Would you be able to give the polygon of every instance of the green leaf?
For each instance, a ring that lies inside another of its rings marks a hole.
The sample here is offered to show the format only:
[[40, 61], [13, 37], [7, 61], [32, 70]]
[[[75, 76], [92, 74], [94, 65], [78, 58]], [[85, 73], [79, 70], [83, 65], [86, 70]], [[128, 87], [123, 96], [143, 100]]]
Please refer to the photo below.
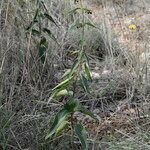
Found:
[[64, 87], [60, 87], [62, 88], [56, 89], [54, 90], [51, 95], [47, 103], [49, 103], [52, 99], [56, 99], [57, 92], [58, 94], [59, 92], [60, 91], [64, 89]]
[[70, 74], [71, 70], [72, 69], [67, 69], [63, 75], [62, 74], [62, 78], [64, 78]]
[[88, 150], [88, 146], [86, 132], [85, 128], [80, 124], [79, 123], [74, 126], [75, 132], [78, 137], [80, 141], [82, 146], [82, 150]]
[[74, 111], [78, 110], [78, 108], [80, 105], [79, 104], [79, 100], [77, 99], [73, 99], [69, 100], [64, 106], [64, 109], [71, 113], [76, 112]]
[[70, 76], [74, 75], [73, 74], [79, 66], [82, 60], [84, 54], [82, 50], [81, 50], [78, 56], [78, 59], [77, 57], [73, 64], [71, 69]]
[[68, 91], [65, 89], [63, 89], [63, 87], [59, 89], [56, 89], [51, 95], [47, 103], [49, 103], [52, 99], [57, 100], [58, 100], [59, 97], [64, 96], [73, 96], [73, 91]]
[[63, 130], [68, 128], [70, 124], [69, 123], [68, 121], [63, 121], [56, 130], [55, 136], [56, 135], [57, 135], [63, 131]]
[[48, 34], [48, 36], [52, 39], [58, 44], [57, 40], [50, 30], [46, 28], [43, 28], [43, 32]]
[[84, 24], [94, 28], [97, 28], [95, 25], [90, 22], [87, 22]]
[[56, 94], [56, 97], [66, 96], [71, 95], [73, 95], [73, 91], [68, 91], [65, 89], [64, 89], [60, 91]]
[[85, 63], [84, 65], [84, 69], [87, 76], [89, 80], [92, 80], [92, 78], [90, 70], [88, 63]]
[[97, 27], [93, 24], [89, 22], [79, 22], [81, 21], [77, 19], [70, 27], [69, 29], [70, 31], [76, 28], [78, 29], [81, 28], [85, 27], [87, 25], [92, 27], [96, 27], [95, 28]]
[[44, 13], [43, 12], [39, 12], [38, 17], [42, 19], [41, 20], [45, 19]]
[[34, 16], [33, 20], [26, 29], [26, 30], [30, 30], [33, 26], [34, 24], [38, 22], [37, 19], [38, 14], [39, 12], [39, 8], [37, 8]]
[[42, 37], [40, 41], [40, 45], [44, 45], [45, 47], [46, 42], [47, 42], [45, 37]]
[[84, 13], [92, 14], [92, 10], [85, 8], [82, 9], [86, 12]]
[[77, 7], [68, 12], [68, 14], [75, 14], [78, 10], [82, 11], [82, 10], [86, 13], [91, 14], [93, 12], [91, 10], [86, 8]]
[[68, 95], [71, 96], [73, 96], [73, 91], [68, 91]]
[[84, 90], [88, 93], [90, 93], [89, 88], [89, 86], [87, 78], [86, 78], [82, 73], [80, 77], [81, 79]]
[[[86, 41], [84, 37], [80, 37], [82, 38], [79, 40], [79, 45], [83, 45], [83, 47]], [[81, 52], [83, 53], [82, 56], [84, 54], [85, 55], [84, 51]]]
[[54, 100], [58, 100], [59, 97], [64, 96], [73, 96], [73, 91], [67, 91], [63, 85], [62, 87], [54, 90], [51, 95], [47, 103], [48, 103], [53, 99]]
[[94, 119], [98, 122], [99, 121], [97, 117], [90, 111], [86, 108], [84, 106], [80, 105], [78, 108], [78, 111], [84, 114], [89, 116]]
[[42, 0], [40, 1], [43, 6], [43, 8], [44, 8], [47, 13], [48, 11], [47, 6], [46, 5], [44, 1], [45, 0]]
[[73, 9], [68, 12], [68, 14], [71, 14], [69, 15], [76, 13], [77, 10], [81, 10], [83, 8], [77, 7]]
[[45, 138], [45, 139], [49, 139], [50, 138], [55, 134], [57, 130], [60, 126], [65, 120], [68, 114], [68, 113], [69, 112], [64, 109], [63, 109], [59, 111], [56, 116], [53, 123], [51, 128], [50, 128], [49, 132]]
[[65, 89], [64, 89], [60, 91], [56, 94], [56, 97], [64, 96], [68, 95], [68, 91]]
[[46, 33], [51, 37], [52, 33], [49, 29], [45, 28], [43, 28], [43, 32]]
[[32, 21], [26, 29], [27, 31], [31, 29], [36, 22], [37, 24], [37, 21], [32, 22], [34, 21]]
[[73, 29], [77, 28], [77, 29], [85, 27], [86, 25], [89, 26], [93, 28], [97, 28], [95, 25], [90, 22], [84, 22], [86, 23], [80, 22], [77, 20], [76, 22], [72, 24], [69, 30], [73, 30]]
[[39, 37], [40, 33], [38, 30], [34, 29], [32, 29], [32, 34], [34, 35], [38, 35]]
[[47, 42], [45, 37], [42, 37], [38, 45], [39, 55], [40, 58], [42, 63], [46, 62], [45, 61], [45, 53], [47, 49]]
[[80, 63], [81, 62], [77, 59], [76, 59], [73, 64], [70, 72], [69, 76], [72, 76], [73, 75], [75, 71], [78, 67]]
[[34, 16], [33, 21], [36, 21], [37, 19], [37, 17], [39, 13], [39, 8], [37, 8]]
[[51, 17], [48, 13], [44, 13], [44, 16], [52, 22], [58, 27], [58, 26], [54, 20], [52, 16]]
[[77, 99], [73, 99], [69, 100], [64, 106], [63, 109], [58, 112], [55, 118], [51, 128], [50, 129], [50, 130], [45, 139], [47, 139], [51, 137], [61, 129], [64, 127], [64, 124], [66, 120], [67, 115], [74, 112], [78, 109], [79, 105], [79, 100]]
[[77, 29], [81, 28], [85, 26], [85, 24], [81, 22], [80, 23], [78, 19], [76, 22], [71, 25], [69, 29], [70, 31], [77, 28]]
[[62, 87], [63, 87], [67, 86], [69, 82], [73, 79], [73, 76], [70, 77], [63, 81], [51, 90], [53, 90], [53, 91]]
[[45, 61], [45, 57], [46, 47], [42, 45], [41, 44], [38, 48], [39, 52], [39, 56], [41, 60], [42, 63], [46, 62]]
[[78, 29], [84, 27], [85, 25], [85, 23], [80, 22], [76, 24], [76, 26]]

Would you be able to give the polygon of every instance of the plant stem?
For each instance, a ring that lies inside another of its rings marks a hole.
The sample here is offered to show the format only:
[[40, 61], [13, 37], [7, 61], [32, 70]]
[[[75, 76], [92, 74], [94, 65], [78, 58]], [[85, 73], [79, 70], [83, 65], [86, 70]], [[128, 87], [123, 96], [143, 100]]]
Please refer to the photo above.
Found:
[[74, 144], [74, 128], [73, 130], [74, 127], [73, 114], [72, 112], [71, 117], [71, 144], [72, 150], [74, 150], [75, 145]]
[[[81, 51], [84, 51], [84, 38], [85, 30], [84, 25], [83, 25], [82, 29], [82, 33], [81, 37], [82, 43], [81, 47]], [[83, 23], [84, 24], [85, 20], [84, 15], [83, 2], [83, 0], [81, 0], [80, 3], [81, 3], [82, 13], [82, 25]]]

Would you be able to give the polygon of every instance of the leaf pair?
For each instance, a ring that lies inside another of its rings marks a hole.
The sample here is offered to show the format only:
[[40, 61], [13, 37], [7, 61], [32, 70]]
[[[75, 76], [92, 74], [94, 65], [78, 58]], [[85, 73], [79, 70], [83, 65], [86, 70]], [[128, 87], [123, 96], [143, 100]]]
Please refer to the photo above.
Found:
[[83, 63], [83, 67], [82, 65], [84, 71], [80, 74], [80, 80], [82, 84], [83, 89], [84, 87], [85, 92], [90, 93], [89, 86], [89, 82], [93, 80], [92, 79], [91, 72], [89, 67], [88, 60], [85, 60], [87, 61]]
[[[45, 33], [58, 44], [57, 40], [50, 30], [47, 28], [45, 28], [39, 27], [39, 30], [33, 29], [33, 26], [37, 23], [41, 24], [40, 23], [42, 19], [42, 21], [47, 18], [49, 20], [53, 23], [58, 27], [57, 23], [55, 21], [52, 16], [47, 13], [45, 13], [41, 12], [39, 5], [35, 12], [35, 14], [33, 18], [33, 19], [29, 25], [26, 29], [28, 32], [31, 28], [31, 31], [33, 35], [38, 35], [39, 37], [42, 33], [43, 32]], [[41, 26], [40, 24], [39, 26]]]
[[76, 135], [77, 135], [80, 141], [82, 146], [82, 150], [88, 150], [88, 145], [86, 131], [84, 127], [80, 124], [78, 123], [77, 125], [76, 123], [74, 127], [75, 131]]
[[75, 111], [76, 111], [77, 107], [78, 109], [79, 103], [77, 100], [70, 100], [70, 101], [66, 103], [62, 109], [62, 110], [59, 111], [56, 116], [53, 123], [51, 128], [50, 129], [50, 130], [45, 139], [51, 138], [55, 133], [56, 136], [57, 132], [56, 132], [57, 130], [58, 132], [60, 125], [62, 130], [62, 127], [66, 127], [61, 124], [65, 124], [65, 123], [67, 116]]
[[82, 28], [86, 26], [94, 28], [97, 28], [93, 23], [89, 22], [82, 22], [76, 21], [75, 23], [71, 25], [70, 30], [74, 30], [72, 29], [78, 28], [76, 29]]
[[46, 53], [45, 55], [47, 48], [47, 42], [45, 37], [42, 37], [38, 45], [38, 49], [39, 57], [40, 58], [42, 63], [46, 62], [45, 61], [45, 59], [46, 55], [45, 57]]
[[57, 40], [53, 34], [49, 29], [45, 28], [42, 29], [43, 32], [48, 34], [48, 36], [52, 39], [58, 44]]
[[91, 14], [93, 12], [89, 9], [80, 7], [77, 7], [73, 9], [68, 12], [68, 14], [74, 14], [78, 11], [82, 11], [80, 12], [84, 11], [86, 13]]
[[66, 80], [65, 80], [60, 83], [52, 89], [52, 93], [48, 101], [48, 103], [54, 98], [58, 98], [56, 97], [71, 95], [69, 96], [73, 95], [73, 92], [72, 91], [68, 91], [67, 89], [70, 82], [72, 82], [73, 78], [73, 76], [68, 77]]
[[[55, 134], [56, 135], [59, 131], [60, 133], [60, 126], [62, 131], [62, 124], [64, 124], [64, 120], [65, 121], [68, 114], [69, 114], [67, 110], [63, 109], [60, 111], [59, 111], [55, 118], [51, 128], [50, 129], [50, 130], [46, 137], [45, 138], [45, 139], [49, 139], [50, 138]], [[63, 127], [64, 129], [64, 126]]]
[[57, 114], [55, 118], [51, 128], [50, 128], [49, 132], [46, 137], [45, 139], [51, 138], [54, 134], [57, 135], [58, 131], [60, 131], [61, 128], [61, 132], [66, 126], [66, 125], [70, 125], [69, 124], [67, 120], [68, 115], [74, 114], [73, 113], [78, 111], [84, 113], [82, 114], [88, 115], [97, 121], [99, 120], [94, 116], [94, 114], [80, 104], [78, 99], [71, 99], [71, 100], [67, 102], [64, 106]]

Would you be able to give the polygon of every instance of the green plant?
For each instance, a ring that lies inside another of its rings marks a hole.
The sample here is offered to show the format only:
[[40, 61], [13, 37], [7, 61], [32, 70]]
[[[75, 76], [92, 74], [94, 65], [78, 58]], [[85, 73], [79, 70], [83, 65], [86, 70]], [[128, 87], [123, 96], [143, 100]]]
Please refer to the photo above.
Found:
[[53, 39], [58, 45], [58, 43], [55, 37], [51, 31], [51, 30], [47, 28], [48, 26], [49, 21], [58, 27], [57, 23], [55, 21], [51, 15], [50, 15], [46, 6], [43, 0], [37, 0], [37, 7], [35, 11], [35, 13], [33, 19], [30, 23], [26, 30], [27, 35], [32, 36], [33, 34], [33, 37], [38, 37], [35, 41], [37, 46], [39, 57], [42, 63], [43, 64], [44, 64], [46, 55], [46, 51], [48, 47], [48, 40], [47, 36], [51, 38], [49, 39]]
[[85, 45], [85, 39], [84, 35], [86, 27], [86, 26], [95, 27], [93, 24], [85, 19], [85, 13], [91, 13], [91, 11], [83, 6], [83, 1], [81, 0], [77, 2], [80, 3], [80, 7], [77, 7], [69, 12], [69, 14], [75, 13], [81, 13], [81, 18], [79, 17], [76, 22], [72, 25], [70, 29], [81, 29], [81, 37], [79, 43], [81, 44], [79, 45], [80, 49], [74, 52], [77, 54], [77, 55], [71, 68], [66, 71], [62, 77], [63, 81], [53, 88], [52, 91], [51, 97], [50, 97], [48, 102], [49, 102], [55, 99], [55, 100], [59, 100], [63, 95], [64, 98], [65, 96], [67, 101], [59, 111], [56, 115], [52, 125], [48, 132], [47, 136], [46, 136], [45, 140], [52, 138], [52, 139], [62, 131], [68, 128], [68, 132], [71, 131], [71, 141], [72, 149], [74, 149], [74, 139], [75, 133], [81, 143], [82, 147], [83, 150], [89, 149], [88, 148], [88, 146], [86, 133], [85, 129], [82, 124], [79, 123], [79, 121], [74, 119], [74, 113], [76, 112], [80, 112], [86, 115], [88, 115], [97, 121], [99, 120], [94, 116], [94, 114], [80, 104], [80, 100], [76, 98], [76, 92], [78, 87], [79, 87], [83, 88], [85, 92], [90, 93], [89, 84], [92, 80], [89, 64], [89, 61], [84, 47]]

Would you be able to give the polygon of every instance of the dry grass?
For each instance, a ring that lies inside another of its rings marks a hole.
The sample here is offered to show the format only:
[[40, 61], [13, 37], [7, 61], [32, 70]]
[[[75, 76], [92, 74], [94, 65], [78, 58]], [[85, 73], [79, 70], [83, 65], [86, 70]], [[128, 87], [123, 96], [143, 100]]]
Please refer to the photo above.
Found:
[[[93, 150], [104, 149], [108, 150], [119, 149], [127, 150], [130, 149], [146, 150], [150, 149], [150, 107], [150, 77], [150, 64], [149, 60], [150, 56], [149, 43], [149, 7], [150, 3], [149, 0], [137, 0], [133, 2], [130, 0], [120, 3], [111, 1], [103, 1], [94, 0], [95, 3], [91, 2], [85, 2], [86, 7], [91, 8], [92, 14], [87, 14], [85, 19], [90, 19], [99, 28], [87, 28], [85, 32], [86, 38], [86, 44], [85, 48], [90, 58], [90, 62], [91, 70], [99, 74], [98, 79], [95, 79], [91, 85], [91, 96], [78, 90], [78, 96], [83, 104], [93, 111], [98, 110], [97, 114], [102, 120], [99, 125], [92, 125], [89, 130], [89, 135], [91, 134], [89, 141]], [[48, 26], [54, 34], [59, 44], [58, 45], [48, 37], [48, 49], [46, 53], [46, 60], [43, 65], [38, 56], [37, 48], [35, 42], [37, 39], [31, 36], [26, 39], [25, 29], [32, 20], [36, 8], [35, 1], [25, 1], [17, 0], [11, 1], [2, 0], [0, 6], [0, 70], [0, 149], [20, 150], [25, 148], [29, 150], [68, 149], [69, 144], [67, 139], [70, 135], [63, 135], [67, 138], [63, 140], [61, 136], [57, 139], [50, 143], [44, 140], [47, 130], [50, 125], [49, 120], [61, 106], [61, 102], [57, 104], [51, 103], [47, 105], [47, 101], [51, 93], [51, 89], [59, 82], [59, 74], [63, 73], [64, 69], [68, 68], [72, 63], [73, 58], [69, 55], [69, 51], [78, 50], [80, 30], [71, 31], [70, 27], [77, 18], [76, 14], [68, 17], [67, 12], [72, 8], [76, 7], [73, 1], [64, 1], [54, 0], [45, 2], [50, 13], [56, 21], [59, 28], [48, 23]], [[126, 22], [131, 17], [137, 18], [135, 23], [141, 28], [138, 31], [132, 32], [128, 30]], [[100, 129], [107, 122], [105, 126], [107, 131]], [[126, 126], [128, 121], [132, 122], [130, 127]], [[91, 119], [88, 123], [84, 122], [88, 129]], [[114, 125], [118, 123], [122, 127], [119, 128]], [[90, 133], [90, 130], [96, 130], [96, 133]], [[61, 139], [63, 141], [56, 147], [55, 147]], [[85, 116], [81, 116], [83, 121]], [[139, 119], [134, 120], [135, 116]], [[108, 124], [107, 120], [111, 121]], [[125, 126], [125, 129], [120, 128]]]

